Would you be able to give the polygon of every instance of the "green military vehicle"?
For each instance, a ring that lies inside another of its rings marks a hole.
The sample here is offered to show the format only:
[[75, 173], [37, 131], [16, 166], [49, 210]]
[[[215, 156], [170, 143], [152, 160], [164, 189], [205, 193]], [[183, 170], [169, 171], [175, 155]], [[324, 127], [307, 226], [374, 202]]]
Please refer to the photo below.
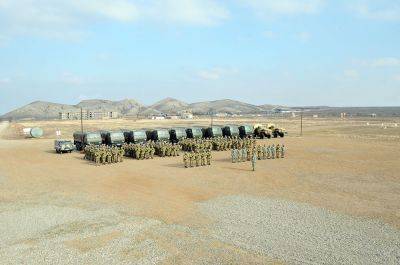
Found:
[[249, 125], [242, 125], [240, 126], [239, 127], [239, 134], [240, 138], [247, 138], [252, 136], [253, 134], [253, 126]]
[[147, 141], [147, 137], [146, 130], [124, 130], [124, 135], [126, 144], [127, 143], [143, 143]]
[[156, 129], [147, 131], [147, 140], [160, 141], [168, 141], [170, 140], [170, 136], [169, 131], [170, 130], [162, 128], [160, 129]]
[[187, 138], [187, 136], [185, 128], [173, 128], [169, 130], [170, 137], [170, 141], [173, 143], [177, 143], [181, 140], [185, 138]]
[[102, 140], [102, 143], [109, 146], [115, 146], [120, 147], [124, 144], [125, 140], [125, 137], [123, 131], [119, 131], [121, 130], [117, 131], [102, 131], [100, 132]]
[[222, 128], [223, 136], [226, 137], [232, 137], [239, 136], [240, 132], [239, 134], [239, 127], [236, 125], [226, 125], [226, 126]]
[[66, 152], [71, 153], [75, 148], [72, 142], [73, 141], [65, 140], [55, 140], [54, 143], [54, 147], [57, 153], [61, 154]]
[[202, 138], [203, 136], [202, 128], [198, 127], [191, 127], [186, 129], [187, 138]]
[[74, 141], [74, 145], [75, 145], [77, 150], [80, 151], [84, 149], [87, 145], [101, 145], [102, 143], [102, 138], [100, 133], [98, 132], [76, 132], [73, 135]]
[[206, 138], [211, 138], [223, 136], [222, 129], [220, 126], [211, 126], [213, 127], [204, 128], [203, 131], [203, 137]]

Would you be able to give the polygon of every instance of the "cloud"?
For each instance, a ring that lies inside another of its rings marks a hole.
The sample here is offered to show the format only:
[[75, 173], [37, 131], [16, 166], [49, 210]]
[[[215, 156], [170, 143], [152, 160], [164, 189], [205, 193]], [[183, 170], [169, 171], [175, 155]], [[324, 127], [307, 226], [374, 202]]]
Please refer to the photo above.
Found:
[[237, 69], [227, 68], [221, 68], [217, 67], [215, 68], [207, 69], [199, 71], [197, 74], [198, 77], [205, 80], [216, 80], [221, 78], [224, 76], [237, 73], [238, 71]]
[[382, 58], [379, 58], [374, 60], [369, 64], [373, 67], [395, 67], [400, 66], [400, 60], [399, 58], [391, 57], [386, 57]]
[[276, 33], [270, 30], [265, 31], [263, 32], [263, 36], [269, 39], [274, 39], [276, 37]]
[[343, 74], [346, 79], [352, 79], [354, 80], [359, 79], [359, 72], [357, 70], [351, 69], [347, 69], [349, 70], [345, 70]]
[[296, 34], [296, 38], [300, 41], [304, 43], [308, 42], [311, 38], [312, 37], [311, 33], [307, 32], [300, 32]]
[[319, 12], [323, 8], [325, 1], [323, 0], [269, 0], [241, 0], [241, 2], [251, 8], [257, 15], [268, 18], [273, 17], [285, 15], [308, 14], [314, 14]]
[[0, 85], [5, 85], [11, 83], [11, 79], [7, 77], [3, 77], [5, 78], [0, 78]]
[[149, 1], [149, 4], [143, 8], [143, 15], [148, 19], [170, 23], [179, 23], [204, 26], [210, 26], [218, 24], [229, 17], [229, 12], [225, 7], [213, 0], [169, 0], [160, 0], [156, 1]]
[[86, 79], [79, 76], [73, 74], [69, 72], [63, 72], [61, 76], [61, 81], [64, 83], [68, 85], [81, 85], [87, 82], [87, 80]]
[[148, 20], [166, 23], [186, 24], [204, 26], [209, 26], [217, 24], [229, 16], [229, 12], [223, 6], [212, 0], [154, 0], [150, 1], [134, 0], [86, 0], [82, 1], [74, 0], [43, 0], [39, 1], [31, 0], [0, 0], [0, 35], [12, 36], [19, 35], [30, 35], [41, 36], [52, 38], [78, 40], [84, 37], [90, 26], [99, 21], [109, 20], [118, 23], [131, 23], [140, 20]]
[[400, 4], [393, 1], [357, 1], [359, 2], [350, 6], [350, 10], [355, 13], [358, 17], [366, 19], [386, 21], [400, 21]]

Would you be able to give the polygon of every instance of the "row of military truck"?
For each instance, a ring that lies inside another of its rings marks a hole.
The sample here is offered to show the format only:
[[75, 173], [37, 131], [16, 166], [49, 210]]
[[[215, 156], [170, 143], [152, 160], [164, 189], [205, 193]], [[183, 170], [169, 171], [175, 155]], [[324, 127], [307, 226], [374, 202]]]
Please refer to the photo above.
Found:
[[213, 126], [205, 128], [197, 127], [184, 128], [180, 127], [168, 129], [165, 128], [157, 129], [120, 130], [114, 131], [82, 132], [76, 132], [73, 134], [74, 144], [77, 150], [83, 150], [86, 145], [98, 145], [102, 144], [119, 147], [126, 143], [143, 143], [147, 141], [168, 141], [174, 143], [178, 143], [181, 139], [188, 138], [203, 138], [226, 137], [241, 137], [239, 138], [253, 137], [260, 138], [283, 137], [286, 133], [284, 129], [276, 127], [272, 124], [265, 125], [258, 124], [254, 125], [239, 125]]

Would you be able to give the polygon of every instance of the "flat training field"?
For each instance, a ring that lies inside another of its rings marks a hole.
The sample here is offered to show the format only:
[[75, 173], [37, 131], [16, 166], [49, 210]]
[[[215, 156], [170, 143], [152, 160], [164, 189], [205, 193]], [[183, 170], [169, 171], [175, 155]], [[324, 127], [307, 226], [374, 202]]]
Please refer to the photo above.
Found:
[[[290, 134], [284, 138], [257, 141], [261, 144], [286, 144], [286, 155], [285, 159], [263, 160], [257, 162], [255, 172], [251, 171], [251, 162], [231, 164], [229, 152], [213, 152], [212, 166], [184, 169], [181, 156], [141, 161], [126, 158], [123, 163], [101, 166], [85, 161], [81, 153], [59, 155], [54, 152], [53, 145], [56, 129], [62, 130], [63, 138], [71, 138], [72, 132], [80, 129], [79, 121], [24, 122], [1, 125], [0, 157], [0, 263], [5, 264], [400, 264], [400, 120], [392, 119], [304, 119], [304, 136], [299, 136], [299, 119], [273, 119], [277, 125], [285, 127]], [[112, 120], [85, 122], [85, 129], [150, 128], [209, 124], [209, 120], [177, 121], [146, 121]], [[41, 126], [45, 132], [44, 139], [24, 139], [20, 134], [22, 127]], [[250, 120], [216, 120], [215, 124], [257, 122]]]

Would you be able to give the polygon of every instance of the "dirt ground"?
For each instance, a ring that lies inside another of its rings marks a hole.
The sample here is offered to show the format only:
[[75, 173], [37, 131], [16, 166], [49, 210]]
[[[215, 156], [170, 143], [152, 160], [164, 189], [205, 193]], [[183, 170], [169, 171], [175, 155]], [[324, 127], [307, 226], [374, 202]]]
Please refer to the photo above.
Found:
[[[213, 152], [212, 166], [184, 169], [181, 157], [169, 158], [156, 158], [152, 160], [138, 161], [126, 158], [123, 163], [101, 166], [96, 166], [82, 159], [84, 155], [77, 153], [59, 155], [54, 152], [55, 129], [60, 129], [66, 139], [75, 130], [79, 130], [79, 122], [29, 122], [13, 123], [3, 131], [3, 138], [0, 142], [0, 203], [38, 202], [44, 195], [50, 198], [60, 198], [64, 201], [72, 200], [77, 208], [81, 197], [83, 201], [106, 206], [119, 206], [131, 215], [158, 220], [166, 225], [181, 225], [201, 230], [213, 221], [198, 211], [198, 203], [229, 195], [248, 195], [304, 203], [345, 215], [376, 220], [400, 230], [400, 120], [392, 119], [381, 120], [371, 119], [304, 119], [303, 136], [299, 136], [300, 125], [298, 118], [290, 119], [276, 119], [272, 121], [286, 128], [289, 134], [285, 138], [258, 140], [259, 144], [285, 144], [287, 151], [284, 159], [258, 161], [255, 172], [251, 171], [251, 163], [231, 164], [229, 152]], [[87, 129], [110, 128], [141, 128], [183, 126], [185, 121], [119, 121], [93, 121], [84, 123]], [[218, 242], [208, 242], [214, 249], [225, 249], [215, 256], [239, 255], [236, 263], [279, 263], [284, 261]], [[78, 240], [66, 242], [66, 246], [73, 244], [83, 252], [119, 236], [115, 231], [97, 238], [94, 246]], [[45, 137], [41, 139], [23, 139], [19, 133], [21, 127], [41, 126], [45, 131]], [[165, 263], [184, 262], [187, 254], [180, 248], [173, 250], [166, 247], [178, 260], [165, 259]], [[245, 122], [255, 122], [250, 120], [216, 120], [216, 124]], [[191, 124], [206, 125], [208, 120], [194, 120]], [[169, 245], [169, 240], [157, 238], [158, 242]], [[192, 255], [202, 256], [205, 252], [199, 252]]]

